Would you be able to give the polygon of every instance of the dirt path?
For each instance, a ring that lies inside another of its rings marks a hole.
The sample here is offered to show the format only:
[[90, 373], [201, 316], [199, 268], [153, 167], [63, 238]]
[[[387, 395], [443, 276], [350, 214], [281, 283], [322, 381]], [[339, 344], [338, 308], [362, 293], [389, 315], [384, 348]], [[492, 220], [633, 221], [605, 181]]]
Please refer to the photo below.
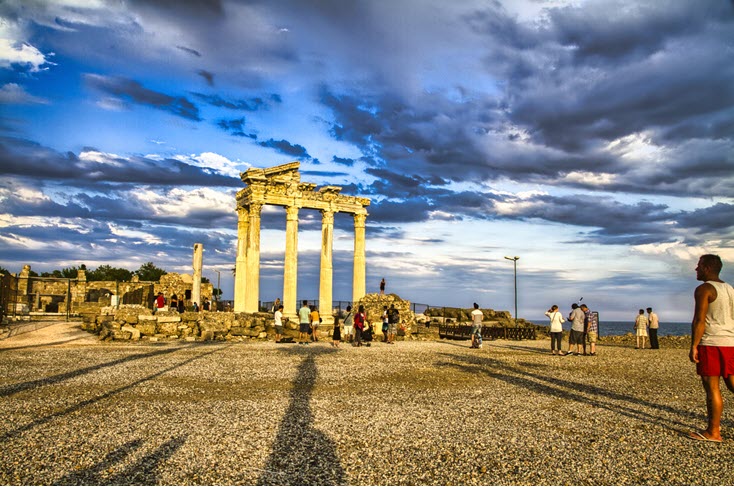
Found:
[[56, 347], [86, 345], [94, 345], [100, 343], [97, 337], [81, 329], [79, 322], [59, 322], [28, 332], [8, 337], [0, 341], [0, 349], [12, 349], [41, 346], [52, 346]]

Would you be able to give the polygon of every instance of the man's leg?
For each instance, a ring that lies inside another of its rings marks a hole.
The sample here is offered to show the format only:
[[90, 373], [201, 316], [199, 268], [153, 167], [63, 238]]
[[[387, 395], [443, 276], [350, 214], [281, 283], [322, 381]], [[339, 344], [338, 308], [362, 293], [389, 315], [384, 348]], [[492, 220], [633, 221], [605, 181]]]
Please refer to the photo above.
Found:
[[[704, 433], [709, 439], [721, 440], [720, 429], [720, 421], [723, 409], [723, 401], [719, 386], [719, 376], [702, 376], [702, 383], [706, 393], [706, 398], [708, 421], [708, 426]], [[725, 380], [730, 388], [731, 376]]]

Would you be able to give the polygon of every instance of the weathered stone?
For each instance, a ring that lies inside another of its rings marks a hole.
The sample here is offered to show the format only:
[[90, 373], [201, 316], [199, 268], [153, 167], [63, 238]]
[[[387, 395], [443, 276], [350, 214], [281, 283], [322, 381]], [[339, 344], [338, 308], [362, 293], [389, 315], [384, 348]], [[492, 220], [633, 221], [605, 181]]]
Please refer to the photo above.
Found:
[[367, 294], [357, 303], [356, 307], [364, 305], [368, 320], [373, 327], [375, 334], [382, 335], [382, 316], [385, 306], [389, 308], [394, 304], [400, 316], [400, 322], [398, 326], [400, 328], [401, 325], [405, 327], [405, 334], [409, 335], [415, 323], [415, 315], [412, 310], [410, 301], [401, 299], [398, 295], [394, 294], [381, 295], [377, 294]]
[[196, 338], [191, 336], [187, 337], [185, 339], [186, 342], [195, 342], [196, 340]]
[[249, 330], [249, 328], [245, 328], [240, 326], [233, 326], [230, 330], [230, 334], [236, 336], [241, 336], [246, 334]]
[[97, 323], [100, 324], [108, 323], [114, 321], [114, 316], [112, 315], [98, 315], [96, 319]]
[[157, 316], [157, 321], [159, 324], [162, 323], [180, 323], [181, 321], [181, 316], [179, 315], [164, 315], [162, 316]]
[[131, 336], [131, 339], [136, 341], [140, 339], [141, 334], [140, 330], [139, 330], [128, 324], [126, 324], [120, 329], [124, 332], [128, 332]]
[[262, 339], [267, 338], [267, 334], [266, 332], [262, 332], [256, 336], [258, 337], [256, 338]]
[[168, 322], [162, 322], [158, 321], [156, 328], [156, 333], [166, 335], [166, 336], [173, 335], [178, 333], [178, 323]]
[[214, 332], [209, 330], [205, 330], [201, 332], [201, 336], [202, 340], [207, 341], [213, 340], [214, 338]]
[[146, 335], [151, 336], [156, 333], [156, 329], [157, 321], [152, 321], [147, 320], [143, 321], [140, 321], [136, 324], [136, 328], [140, 331], [142, 335]]

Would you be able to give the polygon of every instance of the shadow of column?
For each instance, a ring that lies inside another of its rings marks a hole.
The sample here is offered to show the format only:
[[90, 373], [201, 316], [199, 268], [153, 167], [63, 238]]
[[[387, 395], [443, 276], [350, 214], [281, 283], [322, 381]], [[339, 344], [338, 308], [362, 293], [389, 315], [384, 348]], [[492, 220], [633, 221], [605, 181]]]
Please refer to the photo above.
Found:
[[310, 407], [310, 400], [318, 373], [313, 354], [309, 353], [300, 364], [290, 395], [290, 402], [279, 428], [273, 447], [264, 470], [257, 483], [261, 485], [345, 485], [345, 473], [332, 440], [326, 435], [313, 427], [313, 414]]

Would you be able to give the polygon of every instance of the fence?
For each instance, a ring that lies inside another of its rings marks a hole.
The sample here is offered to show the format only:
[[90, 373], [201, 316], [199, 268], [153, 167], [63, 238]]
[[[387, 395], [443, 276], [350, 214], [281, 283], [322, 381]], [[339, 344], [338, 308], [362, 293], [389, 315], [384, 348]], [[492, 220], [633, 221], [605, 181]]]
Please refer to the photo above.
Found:
[[[480, 333], [484, 339], [535, 340], [537, 337], [535, 327], [525, 327], [521, 328], [513, 327], [494, 327], [482, 326]], [[439, 327], [439, 337], [443, 339], [460, 339], [465, 340], [471, 338], [472, 325], [454, 324], [441, 324]]]

